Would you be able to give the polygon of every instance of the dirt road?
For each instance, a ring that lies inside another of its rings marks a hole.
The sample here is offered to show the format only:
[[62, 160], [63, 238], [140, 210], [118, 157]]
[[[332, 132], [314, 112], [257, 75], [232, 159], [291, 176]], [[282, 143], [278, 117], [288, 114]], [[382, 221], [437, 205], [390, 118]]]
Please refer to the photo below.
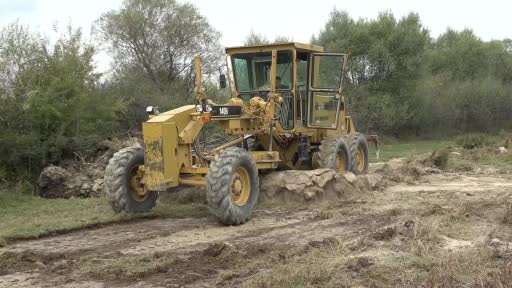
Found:
[[[463, 256], [469, 261], [484, 250], [494, 251], [494, 255], [477, 260], [483, 263], [494, 263], [496, 269], [506, 269], [512, 258], [506, 246], [512, 239], [512, 225], [506, 222], [512, 195], [512, 178], [506, 175], [448, 174], [423, 175], [412, 183], [400, 183], [379, 191], [368, 192], [335, 202], [313, 204], [306, 207], [287, 205], [258, 208], [249, 224], [233, 227], [226, 227], [209, 218], [192, 219], [154, 219], [114, 225], [35, 240], [18, 242], [0, 249], [0, 287], [182, 287], [247, 286], [251, 287], [312, 286], [413, 287], [417, 284], [446, 279], [437, 277], [446, 258], [435, 259], [441, 255]], [[466, 272], [453, 272], [458, 280], [471, 282], [474, 276], [466, 268]], [[503, 285], [506, 274], [497, 274], [488, 281], [499, 279]]]

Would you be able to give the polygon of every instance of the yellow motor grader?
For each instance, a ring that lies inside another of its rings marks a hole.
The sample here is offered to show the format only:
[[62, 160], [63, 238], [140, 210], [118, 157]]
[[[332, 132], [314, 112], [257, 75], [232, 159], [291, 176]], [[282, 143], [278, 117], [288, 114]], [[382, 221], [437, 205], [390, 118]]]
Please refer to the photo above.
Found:
[[[346, 103], [342, 91], [347, 55], [335, 53], [324, 53], [322, 47], [297, 43], [282, 43], [278, 44], [226, 48], [228, 77], [220, 74], [220, 87], [225, 88], [228, 82], [234, 96], [225, 104], [216, 104], [206, 98], [202, 89], [200, 60], [196, 57], [195, 62], [197, 103], [161, 113], [153, 107], [148, 107], [149, 120], [143, 124], [143, 147], [128, 147], [117, 152], [109, 162], [105, 175], [106, 194], [114, 210], [118, 212], [144, 212], [154, 208], [159, 193], [181, 185], [194, 185], [206, 187], [208, 204], [211, 212], [220, 222], [229, 225], [237, 225], [248, 221], [258, 198], [259, 188], [258, 171], [262, 169], [303, 169], [330, 168], [342, 173], [349, 171], [359, 175], [368, 171], [368, 144], [364, 135], [356, 132], [351, 117], [346, 114]], [[197, 141], [203, 128], [212, 122], [235, 139], [218, 147], [207, 150]]]

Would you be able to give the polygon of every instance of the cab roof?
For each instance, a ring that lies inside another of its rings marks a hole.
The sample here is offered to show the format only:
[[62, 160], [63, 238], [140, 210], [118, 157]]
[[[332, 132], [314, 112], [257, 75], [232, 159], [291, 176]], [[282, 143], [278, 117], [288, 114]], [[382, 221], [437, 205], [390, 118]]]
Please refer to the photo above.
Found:
[[323, 47], [315, 45], [306, 44], [294, 42], [290, 42], [288, 43], [281, 43], [258, 45], [248, 46], [226, 47], [225, 51], [227, 55], [228, 54], [247, 53], [265, 52], [275, 50], [290, 50], [294, 49], [301, 52], [322, 52], [324, 51]]

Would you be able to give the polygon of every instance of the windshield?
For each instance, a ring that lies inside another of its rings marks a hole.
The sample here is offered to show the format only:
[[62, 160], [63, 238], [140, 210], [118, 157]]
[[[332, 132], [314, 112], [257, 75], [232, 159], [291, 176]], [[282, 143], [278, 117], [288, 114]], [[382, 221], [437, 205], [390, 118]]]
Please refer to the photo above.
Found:
[[[268, 93], [270, 90], [270, 80], [272, 57], [272, 52], [261, 52], [259, 53], [253, 53], [232, 55], [233, 69], [237, 89], [240, 94], [242, 99], [261, 94], [260, 92]], [[277, 90], [290, 90], [292, 87], [293, 74], [292, 73], [292, 51], [277, 51], [277, 64], [276, 87]]]

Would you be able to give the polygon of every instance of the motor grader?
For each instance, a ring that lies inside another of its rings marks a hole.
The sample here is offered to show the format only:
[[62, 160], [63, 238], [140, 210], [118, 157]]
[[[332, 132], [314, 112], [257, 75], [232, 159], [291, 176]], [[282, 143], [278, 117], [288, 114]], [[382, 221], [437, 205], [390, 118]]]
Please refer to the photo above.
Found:
[[[154, 107], [148, 107], [149, 120], [143, 124], [143, 147], [131, 147], [120, 150], [110, 160], [106, 169], [104, 182], [107, 197], [116, 212], [144, 212], [154, 208], [159, 192], [172, 191], [182, 185], [202, 186], [206, 188], [209, 210], [222, 224], [237, 225], [248, 221], [258, 198], [259, 188], [258, 170], [331, 168], [340, 173], [350, 171], [356, 174], [366, 173], [368, 167], [368, 144], [364, 135], [356, 132], [351, 117], [347, 115], [346, 100], [342, 93], [348, 55], [336, 53], [324, 53], [322, 47], [297, 43], [276, 44], [226, 48], [227, 60], [227, 80], [225, 74], [220, 74], [220, 87], [226, 88], [228, 82], [233, 96], [226, 104], [219, 104], [207, 99], [203, 92], [199, 58], [195, 58], [196, 103], [161, 113]], [[198, 140], [204, 127], [214, 123], [234, 139], [215, 148], [205, 149]]]

